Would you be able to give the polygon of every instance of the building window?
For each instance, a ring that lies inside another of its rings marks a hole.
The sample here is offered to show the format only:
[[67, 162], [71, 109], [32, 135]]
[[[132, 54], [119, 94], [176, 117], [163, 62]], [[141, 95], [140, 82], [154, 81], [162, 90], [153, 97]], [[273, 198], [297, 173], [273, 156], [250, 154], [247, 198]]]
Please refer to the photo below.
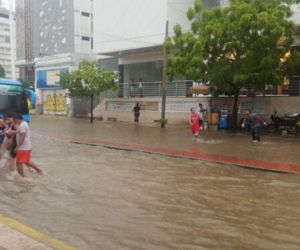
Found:
[[81, 12], [82, 17], [83, 16], [88, 17], [90, 16], [90, 13], [86, 12]]
[[10, 31], [9, 26], [10, 25], [4, 24], [0, 24], [0, 31], [5, 31], [9, 32]]
[[9, 43], [10, 43], [10, 37], [5, 35], [3, 35], [1, 36], [0, 34], [0, 42]]
[[8, 19], [9, 19], [9, 15], [8, 14], [0, 13], [0, 17], [2, 17]]
[[82, 36], [82, 40], [85, 41], [90, 41], [90, 37], [84, 36]]

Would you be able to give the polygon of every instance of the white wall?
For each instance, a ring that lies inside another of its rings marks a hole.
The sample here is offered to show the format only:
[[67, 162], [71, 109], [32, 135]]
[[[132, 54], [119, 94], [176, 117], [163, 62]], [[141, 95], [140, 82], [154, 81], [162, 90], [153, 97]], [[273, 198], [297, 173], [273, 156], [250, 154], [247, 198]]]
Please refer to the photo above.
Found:
[[[79, 10], [87, 12], [90, 12], [91, 10], [91, 0], [74, 0], [74, 8], [75, 10]], [[99, 0], [94, 0], [97, 1]]]
[[194, 0], [187, 0], [183, 1], [173, 0], [168, 0], [168, 9], [167, 11], [169, 23], [169, 32], [171, 36], [173, 33], [173, 29], [176, 24], [180, 24], [182, 28], [183, 31], [186, 31], [190, 30], [191, 23], [190, 22], [187, 18], [187, 12], [190, 7], [193, 7]]
[[[74, 36], [75, 52], [78, 53], [91, 54], [91, 47], [92, 31], [91, 27], [92, 9], [92, 5], [90, 0], [74, 0]], [[85, 40], [82, 40], [83, 35], [85, 37], [89, 37], [90, 39], [89, 41]], [[82, 15], [82, 12], [89, 13], [89, 16], [86, 16]]]
[[12, 73], [11, 74], [11, 78], [17, 80], [15, 79], [19, 78], [19, 71], [17, 67], [16, 69], [16, 24], [13, 13], [12, 15], [11, 13], [10, 18], [10, 24], [11, 30], [10, 28], [11, 46], [11, 69]]
[[298, 25], [300, 25], [300, 4], [296, 5], [293, 7], [293, 9], [294, 13], [291, 19]]
[[154, 50], [152, 51], [136, 53], [128, 55], [120, 56], [119, 60], [119, 64], [134, 64], [138, 63], [149, 62], [162, 61], [163, 59], [163, 55], [161, 51], [162, 50]]
[[162, 44], [165, 32], [165, 24], [167, 17], [167, 0], [98, 0], [94, 2], [94, 53], [101, 53], [126, 50], [136, 48], [141, 48], [154, 46]]

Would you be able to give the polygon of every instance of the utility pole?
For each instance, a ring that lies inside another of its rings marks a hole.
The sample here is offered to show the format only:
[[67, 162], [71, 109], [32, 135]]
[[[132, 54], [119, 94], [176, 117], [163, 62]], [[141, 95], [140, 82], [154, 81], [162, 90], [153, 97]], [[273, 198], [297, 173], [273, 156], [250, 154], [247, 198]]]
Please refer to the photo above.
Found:
[[[167, 87], [167, 77], [166, 73], [167, 61], [167, 54], [164, 50], [164, 57], [163, 68], [162, 85], [162, 102], [161, 119], [161, 128], [165, 128], [166, 122], [165, 114], [166, 112], [166, 105]], [[169, 23], [167, 19], [166, 24], [166, 29], [165, 38], [169, 37], [168, 36], [168, 29]]]

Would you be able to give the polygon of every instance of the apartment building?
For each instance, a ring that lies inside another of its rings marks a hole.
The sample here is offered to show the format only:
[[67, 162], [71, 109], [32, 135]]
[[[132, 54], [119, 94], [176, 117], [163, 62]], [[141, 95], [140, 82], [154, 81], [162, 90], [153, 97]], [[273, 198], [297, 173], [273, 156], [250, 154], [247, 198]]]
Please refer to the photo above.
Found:
[[16, 53], [15, 55], [16, 47], [15, 40], [16, 42], [15, 33], [15, 23], [14, 16], [13, 12], [9, 11], [9, 10], [4, 8], [0, 8], [0, 64], [3, 68], [5, 72], [5, 78], [16, 79], [18, 76], [15, 65], [15, 61]]

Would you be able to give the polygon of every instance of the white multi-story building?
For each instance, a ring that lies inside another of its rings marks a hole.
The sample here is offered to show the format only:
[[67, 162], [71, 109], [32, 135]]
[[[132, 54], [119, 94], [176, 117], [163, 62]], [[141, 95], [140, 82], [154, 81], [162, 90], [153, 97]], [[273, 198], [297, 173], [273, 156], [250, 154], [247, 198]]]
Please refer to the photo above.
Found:
[[16, 47], [15, 40], [16, 42], [15, 33], [15, 22], [13, 13], [11, 12], [7, 9], [2, 9], [1, 7], [0, 12], [0, 65], [4, 68], [5, 72], [5, 77], [7, 78], [14, 79], [18, 78], [18, 76], [15, 65], [16, 51]]
[[[163, 42], [165, 37], [166, 27], [166, 21], [169, 21], [169, 35], [173, 36], [173, 27], [178, 22], [182, 27], [183, 31], [190, 30], [190, 23], [187, 18], [187, 12], [189, 8], [193, 6], [194, 0], [98, 0], [94, 2], [94, 28], [94, 52], [99, 55], [104, 55], [116, 58], [117, 63], [119, 66], [119, 75], [121, 83], [136, 85], [140, 82], [159, 82], [162, 80], [163, 60]], [[294, 48], [299, 49], [300, 45], [300, 4], [293, 6], [294, 14], [291, 19], [297, 24], [297, 30], [295, 38]], [[209, 8], [213, 6], [218, 6], [225, 7], [230, 4], [230, 0], [202, 0], [203, 8]]]
[[[118, 60], [120, 81], [125, 83], [142, 81], [147, 82], [161, 81], [163, 64], [163, 43], [166, 32], [166, 24], [168, 20], [169, 35], [173, 35], [173, 28], [177, 23], [181, 25], [184, 32], [190, 29], [190, 23], [187, 18], [186, 14], [189, 8], [193, 6], [194, 0], [112, 0], [96, 0], [94, 4], [94, 54], [103, 55], [114, 57]], [[204, 0], [202, 5], [206, 8], [219, 4], [218, 0]]]

